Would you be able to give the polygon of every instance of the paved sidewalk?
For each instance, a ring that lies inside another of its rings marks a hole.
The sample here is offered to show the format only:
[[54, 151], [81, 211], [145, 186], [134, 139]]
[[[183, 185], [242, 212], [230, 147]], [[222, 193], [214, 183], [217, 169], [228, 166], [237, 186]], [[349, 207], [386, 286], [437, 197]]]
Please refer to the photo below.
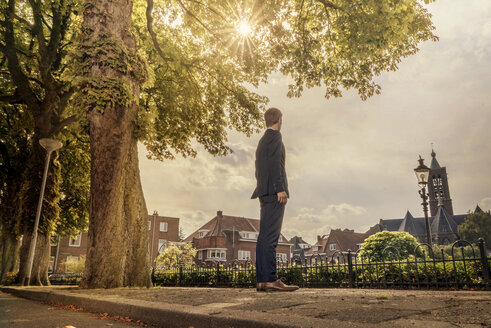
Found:
[[155, 326], [168, 328], [181, 327], [207, 328], [212, 327], [405, 327], [491, 327], [491, 291], [435, 291], [413, 290], [351, 289], [302, 289], [292, 293], [257, 293], [255, 289], [187, 288], [170, 287], [145, 289], [131, 288], [84, 290], [73, 287], [0, 287], [3, 291], [36, 300], [76, 305], [86, 310], [133, 318]]

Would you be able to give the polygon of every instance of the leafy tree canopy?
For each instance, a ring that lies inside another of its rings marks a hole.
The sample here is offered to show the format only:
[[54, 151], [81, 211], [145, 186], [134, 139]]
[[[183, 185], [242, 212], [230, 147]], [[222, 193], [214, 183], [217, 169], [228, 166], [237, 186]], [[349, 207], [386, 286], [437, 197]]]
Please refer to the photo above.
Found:
[[[403, 260], [408, 258], [410, 254], [414, 254], [415, 248], [417, 247], [418, 243], [415, 237], [406, 232], [383, 231], [375, 234], [367, 238], [361, 246], [360, 257], [363, 260], [378, 261], [393, 259], [398, 260]], [[394, 247], [398, 251], [395, 251], [391, 248], [385, 249], [390, 246]]]
[[488, 210], [488, 212], [481, 211], [479, 212], [468, 214], [467, 218], [464, 223], [458, 226], [458, 234], [460, 239], [468, 241], [472, 243], [477, 243], [479, 238], [483, 238], [487, 248], [491, 250], [491, 214]]
[[164, 271], [176, 268], [180, 266], [191, 266], [194, 262], [194, 258], [196, 254], [197, 250], [193, 248], [191, 242], [183, 247], [173, 245], [166, 248], [159, 254], [155, 260], [155, 265], [158, 271]]
[[212, 0], [204, 1], [166, 0], [162, 1], [136, 0], [133, 17], [135, 30], [139, 36], [143, 56], [147, 58], [149, 75], [140, 100], [141, 107], [137, 134], [150, 152], [149, 157], [158, 159], [173, 158], [176, 153], [193, 157], [196, 153], [191, 140], [196, 140], [212, 154], [223, 155], [230, 151], [226, 144], [228, 128], [250, 135], [262, 125], [262, 113], [268, 99], [250, 90], [266, 81], [269, 74], [278, 71], [290, 77], [289, 97], [299, 97], [305, 88], [325, 86], [325, 97], [340, 97], [343, 89], [356, 89], [363, 100], [380, 91], [380, 87], [374, 80], [382, 71], [395, 71], [402, 58], [417, 53], [419, 42], [438, 39], [432, 32], [431, 16], [418, 0], [335, 0], [232, 1]]

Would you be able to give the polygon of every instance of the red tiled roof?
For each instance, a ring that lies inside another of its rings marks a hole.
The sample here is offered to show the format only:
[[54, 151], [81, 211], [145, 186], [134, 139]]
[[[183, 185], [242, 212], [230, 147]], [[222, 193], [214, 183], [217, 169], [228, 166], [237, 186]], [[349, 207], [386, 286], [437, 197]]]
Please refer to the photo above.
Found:
[[365, 239], [369, 237], [369, 234], [363, 233], [358, 233], [351, 231], [337, 229], [335, 230], [331, 230], [329, 237], [329, 243], [335, 243], [339, 246], [339, 250], [344, 252], [349, 250], [354, 251], [358, 250], [357, 244], [363, 243]]
[[[206, 223], [196, 231], [189, 235], [184, 241], [189, 242], [193, 240], [193, 238], [199, 238], [199, 230], [211, 230], [205, 237], [216, 236], [224, 236], [223, 231], [240, 231], [259, 232], [260, 225], [260, 221], [256, 219], [224, 215], [218, 216], [218, 215]], [[282, 243], [289, 243], [285, 236], [282, 233], [281, 235], [283, 239]]]

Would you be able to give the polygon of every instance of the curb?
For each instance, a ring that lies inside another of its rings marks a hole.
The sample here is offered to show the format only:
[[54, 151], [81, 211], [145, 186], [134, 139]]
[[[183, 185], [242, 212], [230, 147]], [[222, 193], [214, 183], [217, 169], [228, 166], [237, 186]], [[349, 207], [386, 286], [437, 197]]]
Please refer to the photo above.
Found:
[[[285, 318], [275, 318], [277, 315], [263, 317], [239, 310], [225, 310], [215, 311], [210, 313], [211, 308], [203, 308], [185, 305], [139, 301], [135, 305], [132, 299], [119, 298], [105, 299], [93, 297], [89, 297], [44, 291], [15, 288], [5, 287], [0, 287], [0, 291], [8, 293], [24, 298], [36, 301], [44, 302], [59, 303], [66, 305], [72, 305], [82, 308], [86, 311], [90, 311], [100, 313], [107, 313], [112, 316], [116, 316], [129, 317], [134, 320], [139, 320], [145, 323], [167, 328], [186, 328], [190, 327], [209, 328], [221, 328], [225, 327], [234, 328], [284, 328], [299, 327], [296, 325], [283, 324], [272, 322], [270, 320], [284, 321]], [[264, 322], [268, 320], [271, 322]]]

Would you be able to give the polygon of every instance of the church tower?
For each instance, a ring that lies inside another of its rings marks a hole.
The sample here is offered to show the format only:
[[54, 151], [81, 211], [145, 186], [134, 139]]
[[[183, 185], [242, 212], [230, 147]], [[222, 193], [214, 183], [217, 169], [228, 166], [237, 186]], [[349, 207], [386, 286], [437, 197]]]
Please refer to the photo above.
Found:
[[448, 214], [453, 215], [453, 210], [452, 201], [450, 195], [446, 167], [441, 167], [438, 162], [436, 158], [436, 154], [432, 148], [432, 154], [431, 152], [432, 159], [430, 167], [430, 171], [428, 185], [429, 200], [430, 210], [431, 216], [435, 216], [438, 211], [439, 198], [441, 198], [442, 205], [445, 209]]

